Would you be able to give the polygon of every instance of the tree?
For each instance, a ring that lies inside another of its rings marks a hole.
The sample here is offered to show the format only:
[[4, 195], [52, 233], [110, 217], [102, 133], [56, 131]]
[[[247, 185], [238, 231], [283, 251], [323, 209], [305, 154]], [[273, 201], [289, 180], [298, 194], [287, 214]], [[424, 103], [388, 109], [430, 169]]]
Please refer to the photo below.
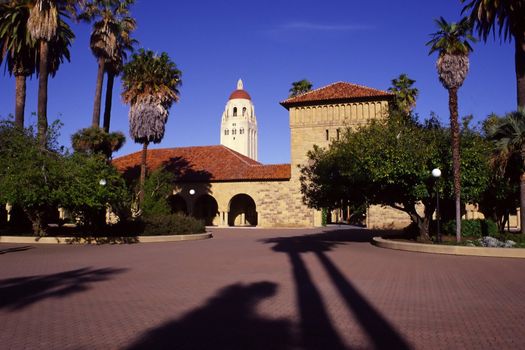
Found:
[[37, 107], [38, 125], [38, 137], [42, 148], [46, 147], [46, 140], [48, 124], [47, 115], [48, 79], [50, 73], [49, 69], [50, 65], [50, 56], [49, 43], [53, 41], [56, 37], [58, 29], [63, 17], [66, 16], [66, 10], [72, 14], [76, 14], [76, 4], [79, 1], [69, 0], [31, 0], [27, 28], [32, 39], [38, 43], [39, 49], [39, 66], [38, 109]]
[[519, 111], [507, 114], [504, 118], [490, 127], [488, 131], [489, 138], [495, 142], [496, 150], [494, 157], [495, 162], [500, 170], [500, 173], [505, 173], [509, 164], [513, 158], [519, 159], [520, 163], [520, 212], [521, 234], [525, 233], [525, 202], [525, 110], [519, 110]]
[[117, 60], [121, 55], [122, 47], [122, 30], [129, 30], [135, 27], [135, 23], [133, 19], [129, 17], [129, 6], [134, 3], [134, 0], [94, 0], [86, 5], [85, 9], [78, 17], [88, 22], [95, 21], [90, 39], [90, 48], [98, 63], [97, 79], [92, 119], [92, 127], [100, 127], [100, 118], [103, 80], [107, 62]]
[[134, 52], [134, 46], [139, 42], [131, 37], [131, 32], [135, 30], [136, 24], [133, 18], [129, 17], [125, 17], [116, 22], [119, 28], [117, 38], [117, 46], [114, 54], [110, 59], [106, 61], [105, 67], [107, 75], [107, 82], [105, 102], [103, 127], [106, 132], [109, 132], [110, 126], [113, 91], [114, 80], [122, 71], [124, 63], [127, 58], [127, 52]]
[[[46, 234], [49, 215], [60, 207], [67, 208], [88, 225], [102, 222], [104, 218], [104, 212], [107, 205], [115, 207], [125, 198], [126, 192], [124, 181], [114, 167], [106, 161], [105, 157], [99, 155], [71, 154], [64, 153], [63, 148], [57, 144], [59, 122], [53, 123], [49, 129], [48, 140], [48, 148], [42, 149], [36, 136], [31, 128], [23, 129], [14, 126], [12, 122], [6, 121], [0, 121], [0, 185], [0, 203], [11, 203], [22, 208], [32, 222], [33, 233], [38, 236]], [[99, 184], [101, 179], [107, 180], [104, 187]]]
[[392, 87], [387, 90], [394, 94], [394, 108], [395, 108], [401, 111], [406, 115], [410, 115], [412, 111], [416, 104], [416, 100], [419, 94], [419, 89], [412, 87], [415, 82], [415, 80], [409, 78], [408, 75], [403, 73], [399, 77], [392, 80]]
[[[333, 209], [343, 201], [356, 208], [371, 205], [387, 205], [407, 213], [419, 230], [420, 237], [424, 240], [429, 240], [429, 225], [435, 209], [435, 181], [431, 175], [431, 169], [438, 167], [444, 174], [440, 182], [440, 198], [449, 198], [453, 196], [451, 176], [450, 151], [450, 131], [444, 128], [434, 119], [421, 124], [391, 115], [388, 120], [375, 121], [354, 131], [348, 130], [339, 141], [334, 141], [327, 150], [316, 147], [308, 153], [309, 164], [301, 168], [301, 191], [305, 202], [308, 206], [318, 209], [326, 208]], [[472, 129], [464, 129], [465, 137], [462, 149], [466, 157], [462, 158], [465, 180], [464, 202], [477, 202], [487, 185], [489, 176], [486, 144], [479, 133]], [[423, 204], [423, 211], [418, 209], [419, 204]]]
[[106, 159], [110, 159], [113, 153], [119, 150], [125, 144], [125, 136], [120, 132], [107, 133], [105, 130], [97, 127], [88, 128], [82, 129], [73, 134], [71, 138], [73, 148], [75, 152], [94, 155], [95, 154], [100, 154], [104, 155]]
[[141, 163], [141, 171], [139, 187], [139, 208], [141, 208], [144, 200], [144, 183], [146, 175], [146, 167], [147, 147], [150, 142], [160, 143], [163, 138], [170, 106], [179, 100], [179, 93], [178, 88], [181, 83], [181, 73], [166, 53], [158, 55], [149, 50], [140, 49], [138, 53], [133, 54], [131, 59], [124, 67], [122, 80], [123, 86], [122, 99], [130, 105], [129, 119], [130, 123], [130, 135], [135, 142], [143, 144], [143, 149]]
[[24, 125], [24, 115], [26, 95], [26, 78], [34, 73], [36, 69], [37, 55], [37, 50], [34, 41], [29, 37], [26, 26], [29, 15], [28, 1], [20, 0], [22, 1], [11, 1], [0, 4], [0, 63], [5, 60], [7, 68], [10, 74], [15, 76], [16, 91], [15, 98], [15, 124], [22, 129]]
[[294, 97], [312, 90], [313, 85], [310, 81], [306, 79], [301, 79], [303, 80], [297, 81], [292, 83], [292, 87], [289, 91], [290, 93], [289, 97]]
[[525, 108], [525, 23], [524, 19], [525, 9], [525, 1], [521, 0], [509, 0], [505, 1], [489, 0], [461, 0], [462, 3], [467, 3], [463, 9], [462, 13], [470, 12], [468, 16], [475, 26], [479, 34], [483, 39], [486, 42], [490, 32], [496, 33], [496, 27], [498, 27], [500, 37], [510, 41], [513, 36], [515, 43], [515, 66], [517, 85], [517, 105], [521, 108]]
[[426, 44], [430, 46], [430, 54], [437, 51], [439, 52], [437, 63], [436, 63], [439, 79], [443, 86], [448, 90], [449, 96], [449, 103], [452, 146], [453, 171], [456, 214], [456, 236], [457, 242], [461, 242], [461, 205], [460, 162], [460, 131], [458, 119], [458, 100], [457, 93], [459, 88], [463, 83], [467, 75], [469, 67], [469, 60], [468, 56], [472, 49], [469, 41], [475, 41], [471, 34], [471, 25], [468, 19], [464, 18], [458, 23], [449, 23], [442, 17], [436, 21], [439, 30], [432, 34], [432, 39]]

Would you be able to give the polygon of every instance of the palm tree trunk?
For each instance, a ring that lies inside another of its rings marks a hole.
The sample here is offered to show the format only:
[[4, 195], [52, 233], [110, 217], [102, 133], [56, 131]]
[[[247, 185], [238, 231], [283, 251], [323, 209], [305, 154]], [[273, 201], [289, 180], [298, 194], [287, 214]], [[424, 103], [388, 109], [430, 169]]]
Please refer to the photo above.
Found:
[[107, 132], [109, 132], [110, 126], [111, 110], [112, 106], [112, 94], [114, 82], [115, 75], [112, 73], [108, 72], [107, 74], [108, 78], [107, 83], [105, 101], [104, 119], [103, 123], [104, 129]]
[[521, 234], [525, 234], [525, 172], [521, 174], [520, 179], [520, 226]]
[[458, 107], [457, 88], [449, 88], [449, 105], [450, 115], [451, 133], [452, 149], [453, 171], [453, 178], [455, 202], [456, 232], [456, 239], [458, 243], [461, 241], [461, 204], [460, 195], [461, 191], [460, 176], [460, 134], [458, 118]]
[[39, 74], [38, 101], [38, 106], [37, 110], [38, 118], [37, 137], [39, 141], [41, 148], [44, 149], [47, 143], [47, 130], [48, 126], [47, 117], [47, 109], [48, 87], [48, 42], [44, 40], [40, 40], [40, 51]]
[[515, 36], [515, 66], [517, 82], [517, 102], [519, 108], [525, 108], [525, 30], [522, 30], [521, 33], [517, 33]]
[[98, 61], [98, 69], [97, 76], [96, 89], [94, 101], [94, 105], [92, 119], [92, 127], [99, 127], [100, 123], [101, 100], [102, 96], [102, 90], [104, 75], [104, 58], [100, 57]]
[[142, 210], [144, 199], [144, 186], [146, 174], [146, 168], [147, 152], [148, 142], [144, 142], [143, 146], [141, 164], [140, 182], [139, 187], [139, 210]]
[[26, 91], [26, 76], [22, 74], [23, 75], [16, 75], [15, 80], [16, 87], [15, 110], [15, 125], [20, 128], [24, 128], [24, 113], [25, 109]]

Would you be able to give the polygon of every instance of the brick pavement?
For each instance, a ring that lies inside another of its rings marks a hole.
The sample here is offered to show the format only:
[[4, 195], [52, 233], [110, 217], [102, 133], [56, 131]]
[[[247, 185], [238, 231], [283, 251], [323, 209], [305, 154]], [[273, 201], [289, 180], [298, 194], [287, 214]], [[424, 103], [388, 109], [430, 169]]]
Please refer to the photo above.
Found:
[[369, 233], [358, 230], [332, 230], [320, 235], [321, 230], [215, 229], [213, 239], [204, 241], [121, 245], [85, 246], [0, 244], [0, 349], [333, 349], [404, 348], [427, 349], [516, 349], [524, 348], [525, 332], [525, 260], [514, 259], [448, 256], [396, 251], [378, 248], [368, 243]]

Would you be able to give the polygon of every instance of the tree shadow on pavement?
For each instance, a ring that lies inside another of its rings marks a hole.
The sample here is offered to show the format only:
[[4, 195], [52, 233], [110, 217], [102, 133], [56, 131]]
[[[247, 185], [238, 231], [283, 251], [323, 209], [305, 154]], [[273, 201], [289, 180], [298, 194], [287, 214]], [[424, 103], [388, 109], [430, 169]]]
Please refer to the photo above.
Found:
[[29, 250], [35, 248], [31, 246], [21, 246], [19, 247], [14, 247], [2, 249], [0, 249], [0, 255], [10, 253], [24, 251]]
[[128, 348], [133, 350], [144, 349], [217, 349], [241, 350], [250, 349], [273, 349], [278, 350], [291, 349], [291, 330], [289, 321], [282, 319], [266, 319], [256, 313], [257, 304], [265, 298], [269, 298], [276, 294], [277, 284], [269, 282], [259, 282], [246, 285], [236, 284], [225, 287], [215, 296], [207, 301], [205, 305], [190, 312], [180, 319], [168, 322], [144, 334], [133, 344]]
[[10, 311], [16, 311], [48, 298], [62, 298], [70, 295], [88, 290], [91, 283], [107, 280], [113, 275], [126, 271], [126, 269], [103, 268], [103, 269], [82, 268], [74, 270], [53, 274], [13, 278], [0, 280], [0, 309], [6, 309]]
[[291, 237], [283, 237], [264, 240], [264, 243], [273, 244], [273, 251], [287, 254], [293, 273], [296, 290], [297, 302], [301, 319], [300, 324], [302, 343], [302, 349], [345, 349], [343, 342], [331, 323], [321, 296], [310, 275], [301, 254], [313, 253], [322, 265], [341, 298], [345, 303], [349, 312], [357, 319], [368, 338], [369, 346], [378, 349], [410, 349], [409, 345], [388, 321], [381, 314], [353, 285], [325, 253], [346, 242], [369, 242], [374, 235], [372, 231], [355, 229], [357, 230], [346, 230], [330, 231], [320, 234]]

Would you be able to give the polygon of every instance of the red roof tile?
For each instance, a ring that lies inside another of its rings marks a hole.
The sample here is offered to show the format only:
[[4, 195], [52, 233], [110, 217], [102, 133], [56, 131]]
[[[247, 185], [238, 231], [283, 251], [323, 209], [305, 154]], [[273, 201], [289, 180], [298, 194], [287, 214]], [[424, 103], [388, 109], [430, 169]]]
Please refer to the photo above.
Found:
[[[264, 165], [222, 145], [215, 146], [203, 146], [148, 150], [147, 157], [147, 166], [149, 171], [164, 167], [176, 174], [178, 181], [183, 182], [232, 181], [277, 180], [288, 180], [291, 176], [290, 164]], [[136, 177], [140, 173], [141, 151], [114, 159], [113, 163], [118, 170], [131, 177]]]
[[386, 91], [371, 88], [355, 84], [344, 82], [337, 82], [302, 94], [295, 97], [288, 98], [280, 103], [283, 106], [288, 109], [290, 107], [300, 105], [306, 105], [314, 103], [330, 102], [350, 100], [369, 99], [374, 98], [391, 99], [394, 95]]
[[246, 99], [251, 100], [251, 98], [249, 94], [244, 90], [237, 90], [233, 91], [229, 98], [229, 100], [236, 99]]

